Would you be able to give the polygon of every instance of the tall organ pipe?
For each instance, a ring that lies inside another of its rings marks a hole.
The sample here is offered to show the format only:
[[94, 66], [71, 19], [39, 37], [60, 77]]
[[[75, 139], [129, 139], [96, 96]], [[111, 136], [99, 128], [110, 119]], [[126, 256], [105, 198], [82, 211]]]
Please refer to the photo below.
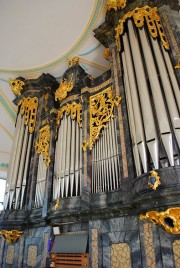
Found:
[[[133, 110], [133, 104], [131, 99], [130, 88], [127, 71], [127, 67], [126, 65], [124, 51], [122, 54], [122, 58], [124, 73], [124, 79], [125, 89], [127, 104], [128, 113], [130, 129], [131, 136], [133, 147], [133, 151], [135, 163], [137, 176], [141, 175], [141, 168], [139, 154], [137, 144], [136, 133], [135, 120]], [[147, 167], [146, 170], [145, 172], [147, 172]]]
[[127, 67], [127, 76], [129, 79], [130, 91], [130, 95], [131, 95], [133, 100], [132, 104], [134, 116], [136, 138], [137, 142], [137, 145], [141, 160], [145, 174], [147, 171], [147, 155], [145, 143], [145, 139], [143, 125], [140, 108], [140, 104], [139, 102], [137, 90], [135, 77], [132, 59], [127, 34], [125, 33], [123, 37], [124, 49], [125, 56], [124, 61], [124, 67], [126, 72], [126, 65]]
[[128, 22], [129, 35], [132, 53], [135, 67], [135, 71], [137, 79], [138, 88], [140, 97], [142, 111], [144, 124], [146, 140], [148, 148], [150, 152], [151, 157], [154, 164], [155, 169], [159, 169], [159, 155], [158, 140], [157, 135], [154, 118], [153, 117], [152, 108], [148, 91], [148, 88], [144, 71], [140, 50], [138, 42], [137, 37], [134, 31], [132, 22], [130, 19]]
[[179, 111], [180, 113], [180, 92], [179, 87], [175, 74], [174, 69], [173, 69], [169, 53], [166, 51], [162, 44], [161, 45], [161, 46], [164, 57], [167, 67], [169, 75], [174, 91], [175, 96]]
[[13, 168], [13, 172], [11, 181], [10, 190], [10, 201], [9, 208], [13, 207], [12, 206], [14, 196], [15, 188], [17, 180], [17, 176], [18, 172], [20, 158], [22, 146], [22, 142], [24, 133], [25, 126], [23, 120], [21, 120], [21, 124], [18, 140], [16, 153], [14, 166]]
[[13, 171], [14, 166], [15, 162], [16, 152], [17, 148], [17, 144], [19, 140], [19, 133], [21, 125], [22, 117], [20, 113], [19, 113], [17, 118], [17, 122], [14, 135], [14, 138], [11, 151], [12, 152], [11, 155], [10, 163], [7, 176], [7, 181], [6, 186], [5, 197], [4, 208], [7, 209], [9, 198], [9, 193], [11, 182]]
[[26, 126], [25, 129], [24, 139], [23, 142], [23, 146], [21, 154], [21, 159], [19, 169], [17, 182], [16, 187], [16, 194], [15, 209], [17, 209], [19, 198], [20, 193], [21, 189], [22, 182], [23, 178], [23, 174], [25, 163], [26, 158], [27, 154], [26, 154], [28, 143], [28, 134], [29, 136], [28, 130], [28, 126]]
[[162, 82], [165, 95], [170, 115], [171, 120], [174, 130], [177, 141], [180, 148], [180, 120], [178, 111], [175, 100], [173, 95], [173, 91], [169, 80], [167, 71], [160, 48], [158, 42], [151, 37], [151, 41], [153, 48], [157, 61], [157, 63]]
[[173, 151], [172, 136], [168, 119], [168, 117], [165, 106], [163, 98], [159, 81], [154, 61], [149, 42], [148, 42], [146, 34], [144, 28], [142, 28], [139, 32], [140, 38], [145, 60], [149, 78], [153, 99], [155, 106], [156, 114], [159, 128], [161, 136], [162, 141], [168, 157], [169, 161], [172, 167], [174, 164]]
[[26, 185], [28, 170], [29, 163], [30, 157], [31, 146], [32, 142], [32, 138], [33, 134], [30, 133], [29, 135], [28, 144], [26, 156], [25, 166], [24, 169], [23, 180], [21, 190], [21, 202], [20, 207], [22, 210], [24, 198], [24, 194]]

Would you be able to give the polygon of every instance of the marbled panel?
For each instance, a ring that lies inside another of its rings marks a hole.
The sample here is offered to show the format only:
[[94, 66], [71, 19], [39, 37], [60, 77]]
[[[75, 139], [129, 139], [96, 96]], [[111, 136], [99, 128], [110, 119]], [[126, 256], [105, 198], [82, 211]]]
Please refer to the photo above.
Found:
[[144, 241], [146, 254], [146, 258], [147, 268], [156, 268], [155, 252], [154, 248], [153, 235], [152, 229], [152, 225], [151, 223], [147, 223], [143, 225], [144, 231]]
[[6, 264], [13, 264], [14, 256], [14, 250], [15, 252], [14, 246], [9, 245], [7, 249], [6, 258]]
[[92, 229], [92, 268], [98, 268], [98, 230], [96, 229]]
[[111, 267], [114, 268], [130, 268], [131, 266], [130, 249], [128, 244], [126, 243], [121, 243], [117, 244], [112, 244], [111, 247]]
[[28, 248], [28, 252], [27, 265], [29, 266], [36, 267], [37, 265], [37, 246], [33, 245], [30, 245]]
[[175, 267], [178, 268], [180, 267], [180, 240], [175, 240], [173, 243], [173, 249], [174, 259]]

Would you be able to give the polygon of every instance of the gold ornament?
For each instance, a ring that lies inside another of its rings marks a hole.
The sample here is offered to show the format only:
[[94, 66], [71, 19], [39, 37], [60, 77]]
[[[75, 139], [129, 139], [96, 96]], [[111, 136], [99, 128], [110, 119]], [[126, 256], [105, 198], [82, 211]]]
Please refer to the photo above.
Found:
[[57, 124], [59, 125], [64, 113], [66, 113], [66, 115], [70, 115], [70, 116], [73, 121], [76, 117], [77, 122], [79, 125], [79, 127], [82, 127], [82, 116], [81, 118], [82, 110], [82, 105], [80, 103], [72, 102], [74, 103], [69, 103], [63, 106], [58, 110], [57, 119]]
[[108, 62], [110, 59], [110, 49], [108, 48], [106, 48], [104, 52], [104, 56], [106, 60], [107, 58]]
[[141, 214], [140, 217], [141, 220], [149, 220], [153, 223], [155, 224], [162, 225], [165, 229], [168, 232], [174, 234], [180, 234], [180, 207], [176, 207], [174, 208], [170, 208], [163, 212], [151, 211], [147, 212], [145, 215]]
[[47, 125], [43, 127], [39, 130], [39, 137], [37, 142], [36, 140], [35, 148], [38, 154], [42, 154], [43, 155], [43, 159], [47, 167], [48, 165], [49, 167], [50, 161], [49, 149], [50, 137], [50, 127], [51, 126]]
[[54, 208], [54, 210], [57, 210], [59, 206], [60, 202], [60, 198], [57, 198], [56, 201]]
[[12, 89], [13, 93], [17, 95], [21, 95], [21, 90], [24, 88], [22, 87], [26, 84], [24, 82], [18, 79], [9, 79], [9, 83]]
[[14, 230], [9, 231], [7, 230], [1, 230], [0, 233], [1, 236], [3, 236], [7, 243], [15, 243], [23, 233], [22, 231]]
[[108, 123], [111, 117], [113, 117], [113, 112], [114, 106], [118, 106], [120, 102], [121, 98], [122, 97], [116, 96], [114, 99], [113, 95], [113, 91], [111, 87], [109, 87], [101, 92], [90, 97], [90, 150], [92, 150], [93, 146], [93, 145], [98, 138], [100, 133], [103, 128], [107, 128], [106, 124]]
[[83, 141], [82, 148], [85, 153], [86, 152], [88, 145], [88, 141], [86, 139]]
[[159, 177], [157, 172], [153, 170], [154, 171], [150, 171], [150, 176], [149, 177], [148, 184], [153, 190], [157, 190], [155, 189], [161, 184], [160, 179], [160, 177]]
[[179, 58], [178, 63], [175, 67], [177, 69], [179, 69], [180, 67], [180, 60]]
[[60, 101], [64, 99], [65, 97], [66, 99], [67, 93], [68, 92], [70, 92], [73, 88], [74, 85], [72, 81], [69, 82], [64, 79], [64, 80], [61, 81], [60, 85], [56, 91], [55, 94], [55, 100], [60, 100]]
[[126, 4], [126, 0], [107, 0], [107, 10], [115, 9], [116, 12], [118, 10], [116, 9], [121, 9], [125, 8]]
[[28, 123], [29, 128], [29, 132], [32, 133], [33, 133], [35, 127], [36, 121], [36, 117], [38, 105], [38, 98], [36, 97], [32, 98], [28, 97], [29, 98], [24, 98], [19, 101], [18, 105], [20, 108], [20, 112], [23, 116], [24, 113], [24, 122], [26, 126]]
[[149, 31], [149, 32], [153, 38], [155, 38], [159, 35], [160, 38], [163, 45], [166, 49], [169, 49], [169, 44], [165, 33], [162, 25], [160, 17], [157, 13], [157, 7], [152, 8], [147, 5], [141, 8], [136, 8], [132, 11], [131, 11], [126, 14], [125, 14], [123, 18], [119, 20], [119, 25], [115, 28], [116, 34], [115, 38], [116, 40], [116, 44], [119, 50], [120, 50], [120, 36], [123, 34], [124, 30], [124, 24], [127, 19], [132, 18], [133, 18], [135, 24], [137, 28], [144, 26], [144, 22], [145, 20]]

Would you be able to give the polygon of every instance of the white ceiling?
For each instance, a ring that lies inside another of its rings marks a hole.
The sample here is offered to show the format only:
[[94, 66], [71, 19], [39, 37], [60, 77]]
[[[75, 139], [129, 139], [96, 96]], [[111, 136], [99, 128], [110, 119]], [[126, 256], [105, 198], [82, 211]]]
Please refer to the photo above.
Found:
[[0, 35], [1, 39], [0, 54], [0, 138], [0, 171], [7, 171], [7, 165], [9, 161], [10, 152], [14, 133], [14, 124], [16, 116], [16, 108], [12, 102], [14, 96], [8, 82], [9, 78], [15, 78], [18, 76], [22, 76], [26, 78], [35, 78], [43, 73], [49, 73], [53, 75], [59, 80], [67, 68], [67, 58], [72, 58], [76, 56], [80, 57], [80, 65], [92, 76], [97, 77], [109, 68], [109, 62], [103, 58], [103, 53], [105, 48], [94, 38], [93, 30], [103, 23], [105, 17], [106, 7], [105, 0], [33, 0], [0, 0]]

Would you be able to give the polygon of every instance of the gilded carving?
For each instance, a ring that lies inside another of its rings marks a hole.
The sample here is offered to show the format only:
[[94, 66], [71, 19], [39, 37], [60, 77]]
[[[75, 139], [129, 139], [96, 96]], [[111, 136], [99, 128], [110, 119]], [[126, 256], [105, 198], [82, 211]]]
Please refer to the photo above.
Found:
[[9, 231], [7, 230], [1, 230], [0, 233], [1, 237], [2, 235], [3, 237], [6, 241], [8, 243], [15, 243], [23, 233], [22, 231], [14, 230]]
[[24, 88], [22, 87], [26, 84], [24, 82], [18, 79], [9, 79], [9, 83], [12, 89], [13, 93], [17, 95], [21, 95], [21, 90]]
[[126, 0], [107, 0], [107, 10], [115, 9], [113, 10], [117, 11], [117, 9], [121, 9], [125, 8], [126, 4]]
[[54, 210], [57, 210], [59, 208], [60, 202], [60, 198], [58, 198], [57, 197], [56, 202], [54, 206]]
[[175, 67], [177, 69], [179, 69], [180, 67], [180, 60], [179, 58], [178, 63]]
[[108, 123], [111, 117], [113, 117], [113, 112], [114, 106], [118, 106], [122, 97], [118, 97], [120, 96], [113, 97], [113, 91], [111, 87], [110, 87], [97, 94], [90, 97], [90, 150], [92, 150], [93, 146], [93, 145], [98, 138], [100, 133], [102, 129], [107, 128], [106, 124]]
[[64, 80], [61, 81], [60, 85], [56, 91], [55, 94], [55, 100], [60, 100], [60, 101], [64, 99], [65, 98], [66, 98], [68, 92], [70, 92], [73, 88], [74, 85], [72, 81], [68, 82], [68, 81], [64, 79]]
[[49, 167], [50, 161], [49, 149], [50, 137], [50, 127], [51, 126], [47, 125], [43, 127], [39, 130], [39, 137], [37, 141], [36, 140], [35, 148], [38, 154], [42, 154], [43, 155], [43, 159], [47, 167], [48, 165]]
[[174, 234], [180, 234], [180, 207], [176, 207], [174, 208], [170, 208], [165, 211], [162, 212], [152, 211], [147, 212], [145, 215], [141, 214], [140, 217], [141, 220], [149, 220], [153, 223], [155, 224], [162, 225], [165, 229], [168, 232]]
[[148, 185], [154, 190], [156, 190], [159, 185], [161, 184], [160, 179], [160, 175], [159, 177], [157, 172], [153, 170], [154, 171], [150, 171], [150, 177], [149, 175]]
[[123, 18], [119, 20], [119, 24], [116, 28], [116, 34], [115, 38], [116, 40], [116, 44], [119, 50], [120, 50], [120, 35], [122, 35], [124, 31], [124, 24], [127, 19], [132, 18], [133, 18], [135, 24], [137, 28], [144, 26], [144, 25], [145, 20], [149, 31], [149, 32], [153, 38], [155, 38], [159, 35], [160, 38], [163, 45], [166, 49], [169, 49], [169, 44], [165, 33], [162, 25], [160, 17], [157, 13], [157, 7], [152, 8], [147, 5], [141, 8], [135, 8], [134, 10], [129, 12], [125, 14]]
[[106, 48], [104, 52], [104, 58], [108, 60], [109, 62], [110, 58], [110, 49], [108, 48]]
[[82, 148], [85, 153], [86, 152], [88, 145], [88, 141], [86, 139], [83, 141]]
[[20, 112], [23, 116], [24, 113], [24, 123], [29, 126], [29, 132], [32, 133], [33, 133], [35, 127], [36, 121], [36, 117], [38, 105], [38, 98], [36, 97], [32, 98], [28, 97], [29, 98], [24, 98], [19, 101], [18, 105], [20, 108]]
[[58, 126], [60, 124], [60, 120], [61, 120], [65, 112], [67, 114], [65, 115], [70, 115], [70, 116], [73, 121], [76, 117], [77, 122], [79, 125], [79, 127], [82, 127], [82, 116], [81, 118], [82, 112], [82, 105], [80, 103], [72, 102], [74, 103], [69, 103], [63, 106], [58, 110], [57, 118], [57, 122]]

